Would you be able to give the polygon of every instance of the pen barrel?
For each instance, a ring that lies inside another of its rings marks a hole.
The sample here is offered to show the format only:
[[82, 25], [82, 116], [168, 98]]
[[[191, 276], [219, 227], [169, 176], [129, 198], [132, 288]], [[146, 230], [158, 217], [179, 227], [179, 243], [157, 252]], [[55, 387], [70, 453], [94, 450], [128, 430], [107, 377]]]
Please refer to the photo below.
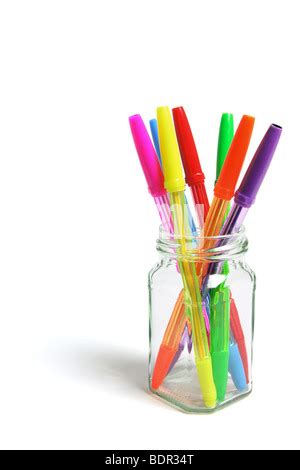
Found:
[[[214, 197], [204, 224], [204, 238], [201, 246], [199, 247], [200, 255], [201, 257], [201, 253], [206, 252], [217, 246], [218, 240], [212, 237], [216, 237], [220, 234], [221, 230], [228, 207], [231, 202]], [[197, 265], [197, 273], [200, 278], [201, 285], [209, 269], [209, 263], [205, 262], [202, 262]]]
[[[220, 233], [224, 222], [225, 216], [229, 206], [230, 202], [216, 197], [214, 197], [207, 216], [204, 226], [204, 237], [217, 237]], [[208, 249], [209, 245], [214, 246], [217, 244], [217, 240], [211, 240], [208, 242], [204, 243], [203, 248]]]
[[188, 258], [189, 253], [187, 247], [186, 237], [191, 235], [190, 229], [185, 208], [185, 203], [184, 192], [175, 192], [170, 194], [171, 209], [173, 218], [175, 236], [177, 237], [179, 246], [178, 251], [179, 260], [178, 262], [183, 282], [185, 293], [184, 298], [188, 308], [191, 312], [191, 317], [194, 340], [194, 345], [196, 352], [201, 358], [209, 356], [209, 348], [205, 322], [202, 310], [202, 301], [199, 283], [196, 270], [196, 263]]
[[191, 190], [193, 198], [196, 211], [198, 224], [200, 229], [204, 227], [204, 221], [206, 220], [209, 209], [209, 203], [207, 194], [204, 183], [200, 183], [191, 186]]
[[[214, 197], [204, 224], [204, 230], [203, 228], [204, 236], [203, 243], [200, 247], [200, 252], [205, 252], [210, 250], [216, 246], [218, 241], [212, 237], [216, 237], [220, 234], [224, 219], [230, 203], [229, 201], [224, 200]], [[202, 262], [201, 267], [199, 272], [198, 270], [199, 277], [201, 274], [202, 280], [205, 277], [209, 268], [209, 263]]]
[[248, 207], [243, 207], [238, 204], [235, 202], [232, 206], [232, 207], [226, 219], [221, 231], [221, 235], [229, 235], [235, 233], [239, 231], [242, 225], [246, 215], [248, 211]]
[[191, 232], [194, 236], [197, 236], [198, 234], [197, 229], [192, 213], [190, 209], [186, 195], [185, 196], [185, 203], [188, 219], [189, 224]]
[[184, 327], [185, 327], [186, 316], [185, 312], [184, 291], [182, 291], [178, 297], [174, 308], [163, 337], [162, 344], [164, 344], [171, 348], [177, 348], [179, 345]]
[[165, 195], [154, 197], [154, 199], [155, 203], [162, 223], [164, 230], [168, 233], [173, 234], [174, 232], [174, 226], [173, 224], [171, 212], [169, 199], [167, 194], [163, 194]]

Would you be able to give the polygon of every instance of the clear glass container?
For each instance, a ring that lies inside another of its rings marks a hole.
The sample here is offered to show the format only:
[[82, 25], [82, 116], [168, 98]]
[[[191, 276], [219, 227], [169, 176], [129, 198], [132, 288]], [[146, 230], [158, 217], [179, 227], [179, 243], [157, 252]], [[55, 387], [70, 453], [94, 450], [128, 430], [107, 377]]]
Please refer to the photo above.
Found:
[[227, 236], [205, 238], [192, 236], [185, 239], [185, 256], [182, 255], [182, 241], [164, 231], [161, 226], [157, 247], [160, 259], [149, 275], [150, 327], [149, 385], [151, 391], [165, 401], [186, 412], [200, 413], [213, 411], [250, 393], [252, 389], [252, 348], [254, 321], [255, 274], [246, 263], [244, 258], [248, 247], [248, 242], [243, 228], [237, 233]]

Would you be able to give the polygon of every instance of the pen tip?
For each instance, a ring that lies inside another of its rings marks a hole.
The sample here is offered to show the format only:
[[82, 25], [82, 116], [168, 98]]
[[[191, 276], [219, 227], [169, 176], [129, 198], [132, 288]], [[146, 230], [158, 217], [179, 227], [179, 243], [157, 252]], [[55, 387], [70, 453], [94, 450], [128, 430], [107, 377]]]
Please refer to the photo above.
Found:
[[167, 375], [176, 353], [176, 350], [165, 345], [161, 345], [156, 361], [152, 379], [152, 389], [158, 389]]

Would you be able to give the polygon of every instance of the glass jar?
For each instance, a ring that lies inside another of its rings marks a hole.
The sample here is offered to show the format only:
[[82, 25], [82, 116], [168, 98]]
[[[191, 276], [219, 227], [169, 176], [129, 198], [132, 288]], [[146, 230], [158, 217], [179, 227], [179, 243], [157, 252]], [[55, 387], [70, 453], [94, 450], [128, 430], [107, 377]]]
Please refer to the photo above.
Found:
[[153, 393], [181, 410], [194, 413], [211, 412], [250, 393], [252, 389], [252, 346], [254, 322], [255, 275], [243, 259], [249, 245], [243, 228], [237, 233], [227, 236], [206, 238], [193, 236], [185, 238], [185, 256], [181, 254], [182, 240], [168, 233], [161, 228], [156, 248], [161, 258], [149, 274], [150, 330], [149, 385]]

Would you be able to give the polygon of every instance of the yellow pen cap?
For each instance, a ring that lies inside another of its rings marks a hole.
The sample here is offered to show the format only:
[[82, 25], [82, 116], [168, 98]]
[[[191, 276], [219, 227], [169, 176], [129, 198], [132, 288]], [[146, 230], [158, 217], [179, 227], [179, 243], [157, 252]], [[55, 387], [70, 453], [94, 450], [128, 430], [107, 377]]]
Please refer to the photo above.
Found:
[[160, 148], [163, 169], [165, 180], [165, 189], [171, 193], [185, 190], [185, 181], [181, 162], [181, 158], [176, 136], [175, 128], [170, 110], [167, 106], [157, 108], [157, 113], [158, 129]]

